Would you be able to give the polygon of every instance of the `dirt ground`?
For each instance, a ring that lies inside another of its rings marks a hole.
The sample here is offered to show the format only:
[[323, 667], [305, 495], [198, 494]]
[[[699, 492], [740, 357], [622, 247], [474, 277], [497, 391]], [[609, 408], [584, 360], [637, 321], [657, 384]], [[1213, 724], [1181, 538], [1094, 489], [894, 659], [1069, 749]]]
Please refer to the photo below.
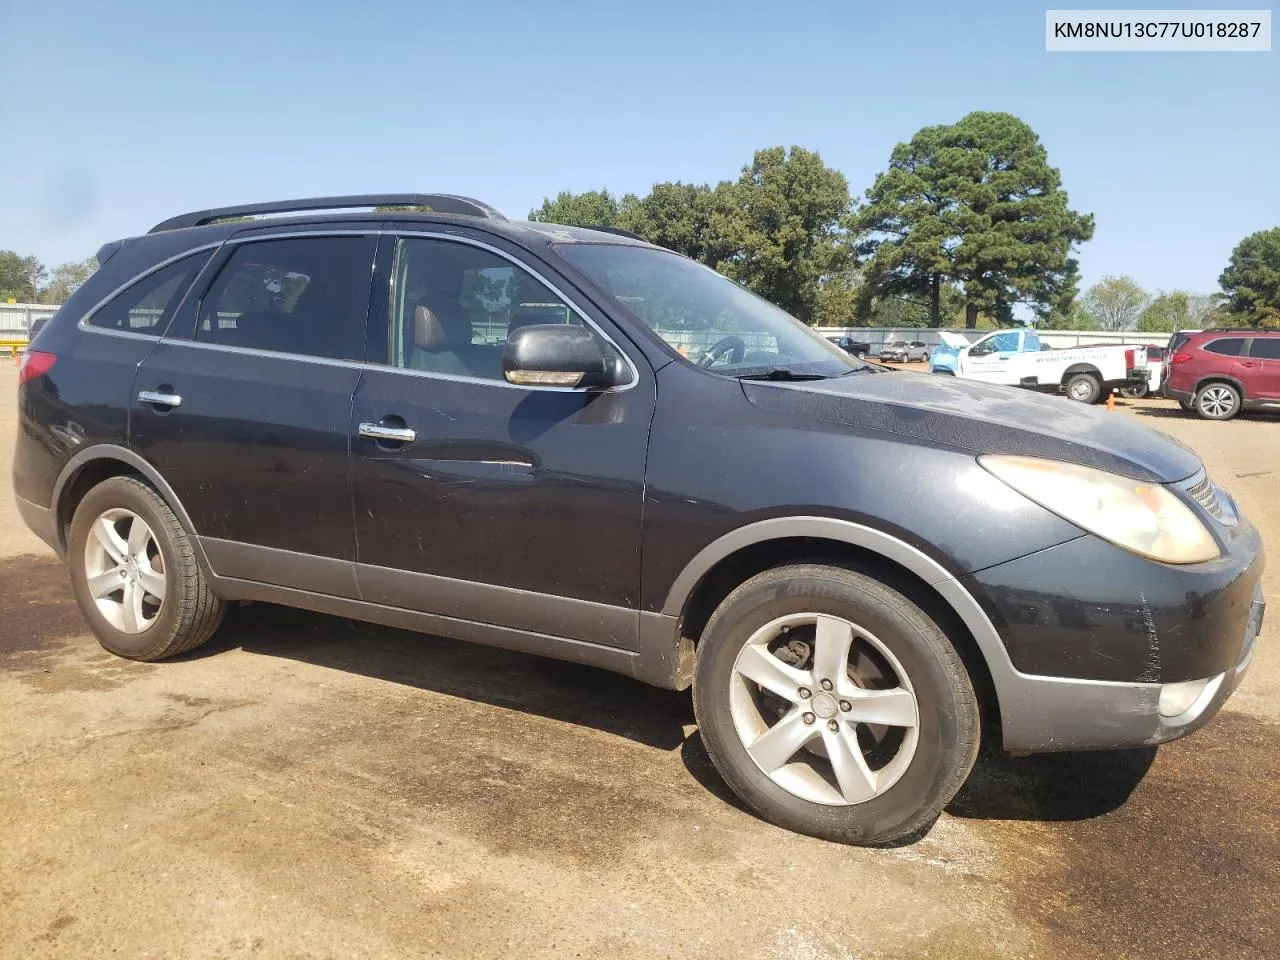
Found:
[[1263, 532], [1274, 556], [1265, 584], [1272, 610], [1250, 676], [1216, 721], [1192, 738], [1155, 750], [1011, 759], [989, 751], [932, 833], [915, 844], [879, 851], [846, 848], [785, 833], [744, 813], [717, 778], [698, 741], [688, 698], [590, 669], [261, 605], [235, 609], [211, 645], [175, 662], [147, 666], [110, 657], [90, 638], [70, 596], [65, 569], [18, 521], [9, 490], [16, 376], [0, 368], [0, 957], [308, 958], [543, 957], [643, 958], [1118, 957], [1258, 957], [1280, 955], [1280, 554], [1280, 419], [1256, 417], [1220, 424], [1189, 419], [1163, 400], [1124, 404], [1115, 416], [1133, 416], [1194, 446]]

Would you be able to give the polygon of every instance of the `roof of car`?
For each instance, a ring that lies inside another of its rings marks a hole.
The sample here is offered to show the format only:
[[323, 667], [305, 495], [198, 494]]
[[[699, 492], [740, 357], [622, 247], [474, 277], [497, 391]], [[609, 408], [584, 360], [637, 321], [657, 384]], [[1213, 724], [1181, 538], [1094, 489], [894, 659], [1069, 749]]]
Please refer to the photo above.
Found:
[[493, 207], [479, 200], [452, 194], [413, 194], [401, 193], [318, 197], [211, 208], [174, 216], [154, 226], [148, 233], [172, 236], [197, 231], [202, 239], [217, 241], [248, 229], [313, 226], [317, 224], [420, 222], [424, 225], [467, 226], [506, 235], [517, 241], [550, 243], [581, 242], [650, 245], [641, 237], [616, 227], [588, 228], [530, 221], [510, 221]]
[[1256, 328], [1238, 327], [1236, 328], [1218, 328], [1196, 331], [1180, 331], [1181, 334], [1189, 339], [1195, 337], [1243, 336], [1258, 337], [1280, 336], [1280, 330], [1273, 330]]

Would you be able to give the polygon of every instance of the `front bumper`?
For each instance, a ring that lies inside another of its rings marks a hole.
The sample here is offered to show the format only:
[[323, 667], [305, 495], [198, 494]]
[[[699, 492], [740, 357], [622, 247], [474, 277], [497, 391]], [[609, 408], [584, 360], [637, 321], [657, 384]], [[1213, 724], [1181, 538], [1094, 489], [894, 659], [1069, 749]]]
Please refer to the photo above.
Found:
[[[998, 696], [1006, 748], [1019, 752], [1116, 748], [1159, 743], [1192, 732], [1210, 719], [1240, 682], [1252, 656], [1266, 607], [1260, 581], [1266, 558], [1256, 529], [1241, 517], [1233, 524], [1213, 524], [1223, 555], [1208, 563], [1180, 566], [1151, 562], [1089, 535], [962, 577], [957, 583], [978, 603], [1001, 646], [999, 662], [987, 657]], [[1233, 517], [1235, 504], [1221, 492]]]
[[1258, 584], [1240, 658], [1230, 669], [1195, 682], [1195, 699], [1175, 713], [1161, 700], [1172, 688], [1190, 685], [1077, 680], [1064, 678], [1024, 676], [1020, 696], [1012, 703], [1001, 702], [1005, 749], [1015, 753], [1027, 753], [1129, 748], [1165, 743], [1198, 730], [1212, 719], [1243, 679], [1251, 662], [1266, 606]]

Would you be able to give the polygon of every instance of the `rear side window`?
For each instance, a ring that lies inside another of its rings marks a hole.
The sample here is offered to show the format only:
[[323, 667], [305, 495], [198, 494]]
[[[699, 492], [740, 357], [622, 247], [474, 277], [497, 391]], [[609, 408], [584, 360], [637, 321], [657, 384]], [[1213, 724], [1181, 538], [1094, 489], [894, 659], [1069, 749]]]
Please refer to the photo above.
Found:
[[1207, 352], [1227, 356], [1239, 356], [1244, 342], [1243, 338], [1219, 338], [1208, 343], [1202, 348]]
[[1280, 337], [1273, 337], [1269, 338], [1253, 338], [1250, 349], [1250, 355], [1259, 358], [1280, 360]]
[[211, 251], [203, 251], [180, 259], [138, 280], [116, 296], [86, 321], [88, 325], [99, 328], [136, 334], [158, 336], [163, 334], [189, 286], [210, 256]]
[[361, 359], [376, 238], [359, 236], [311, 237], [256, 241], [238, 244], [201, 301], [195, 336], [197, 341], [247, 349], [298, 354], [333, 359]]

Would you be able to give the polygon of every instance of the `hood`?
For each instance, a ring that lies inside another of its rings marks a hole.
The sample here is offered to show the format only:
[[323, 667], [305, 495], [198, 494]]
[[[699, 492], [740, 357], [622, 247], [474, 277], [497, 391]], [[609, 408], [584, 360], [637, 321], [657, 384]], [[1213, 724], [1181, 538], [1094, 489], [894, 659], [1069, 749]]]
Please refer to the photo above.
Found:
[[951, 349], [956, 350], [970, 345], [970, 341], [962, 335], [946, 331], [939, 330], [937, 334], [942, 344]]
[[1180, 443], [1123, 415], [1063, 398], [1042, 395], [1015, 387], [997, 386], [943, 376], [903, 372], [890, 374], [855, 373], [834, 379], [796, 383], [742, 382], [747, 399], [762, 409], [912, 437], [982, 453], [1018, 454], [1074, 462], [1145, 481], [1176, 482], [1196, 473], [1202, 466], [1198, 455]]

